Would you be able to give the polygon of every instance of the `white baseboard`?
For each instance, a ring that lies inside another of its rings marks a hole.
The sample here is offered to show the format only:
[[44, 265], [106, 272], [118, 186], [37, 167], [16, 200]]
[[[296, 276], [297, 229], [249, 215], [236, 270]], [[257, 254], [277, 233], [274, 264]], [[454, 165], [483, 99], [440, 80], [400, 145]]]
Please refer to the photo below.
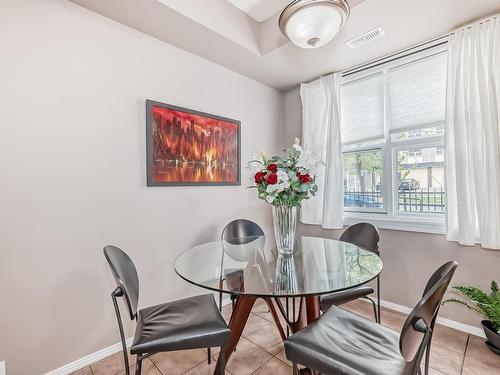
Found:
[[[437, 316], [437, 323], [450, 328], [470, 334], [481, 337], [485, 338], [484, 332], [481, 328], [470, 325], [465, 324], [445, 318]], [[408, 314], [411, 312], [412, 308], [387, 301], [381, 299], [381, 306], [391, 310], [399, 312], [404, 314]], [[359, 299], [360, 301], [369, 302], [368, 300], [364, 299]]]
[[[88, 355], [47, 373], [44, 375], [67, 375], [102, 359], [123, 350], [120, 342], [115, 344]], [[446, 318], [438, 317], [437, 323], [463, 332], [485, 338], [483, 330], [481, 328], [457, 322]], [[409, 314], [412, 309], [408, 307], [397, 304], [387, 301], [381, 300], [381, 306], [391, 310], [405, 314]], [[225, 298], [223, 301], [223, 305], [231, 304], [230, 298]], [[130, 346], [132, 342], [132, 337], [127, 340], [127, 346]], [[0, 362], [0, 375], [5, 375], [5, 370], [2, 374], [2, 365]], [[362, 299], [359, 300], [368, 302], [370, 301]]]
[[[122, 347], [121, 342], [102, 349], [96, 352], [76, 360], [61, 367], [47, 373], [44, 375], [67, 375], [71, 373], [87, 366], [111, 355], [121, 351]], [[231, 303], [230, 298], [224, 298], [222, 302], [223, 306]], [[133, 338], [126, 339], [127, 347], [131, 346]], [[0, 375], [6, 375], [1, 370], [1, 362], [0, 365]]]
[[[67, 375], [73, 372], [78, 370], [118, 352], [122, 351], [122, 346], [121, 342], [119, 342], [88, 355], [65, 365], [47, 373], [44, 375]], [[127, 347], [131, 346], [133, 337], [126, 340]]]

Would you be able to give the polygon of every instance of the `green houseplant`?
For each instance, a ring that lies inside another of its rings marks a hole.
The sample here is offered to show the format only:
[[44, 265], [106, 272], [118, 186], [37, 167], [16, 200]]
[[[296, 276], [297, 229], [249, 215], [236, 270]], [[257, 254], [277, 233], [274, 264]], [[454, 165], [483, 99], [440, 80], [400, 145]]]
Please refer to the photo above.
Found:
[[465, 300], [457, 298], [450, 298], [444, 301], [443, 304], [451, 302], [460, 304], [465, 306], [471, 310], [475, 311], [485, 317], [486, 319], [481, 322], [484, 331], [488, 341], [486, 343], [491, 350], [500, 355], [500, 337], [499, 333], [500, 329], [500, 295], [497, 282], [492, 280], [491, 285], [491, 293], [487, 293], [475, 287], [469, 286], [455, 286], [451, 289], [456, 292], [464, 298]]

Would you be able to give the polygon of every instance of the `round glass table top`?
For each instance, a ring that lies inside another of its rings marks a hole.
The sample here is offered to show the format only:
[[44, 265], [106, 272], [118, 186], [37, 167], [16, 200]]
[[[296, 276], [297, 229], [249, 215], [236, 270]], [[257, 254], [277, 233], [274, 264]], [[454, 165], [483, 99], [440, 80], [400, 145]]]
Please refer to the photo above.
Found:
[[272, 297], [277, 296], [286, 297], [314, 295], [320, 295], [353, 288], [374, 279], [381, 271], [383, 266], [381, 259], [376, 254], [351, 244], [335, 240], [315, 237], [296, 237], [293, 255], [278, 255], [275, 243], [262, 236], [258, 237], [239, 237], [229, 241], [215, 241], [196, 246], [182, 253], [176, 258], [174, 266], [176, 273], [187, 281], [203, 288], [225, 293]]

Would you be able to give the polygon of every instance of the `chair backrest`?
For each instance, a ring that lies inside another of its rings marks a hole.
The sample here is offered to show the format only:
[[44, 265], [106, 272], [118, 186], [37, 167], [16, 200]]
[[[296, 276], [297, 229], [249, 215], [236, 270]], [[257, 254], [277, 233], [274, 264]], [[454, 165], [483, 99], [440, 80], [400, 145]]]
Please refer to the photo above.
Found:
[[252, 221], [244, 219], [237, 219], [232, 221], [226, 225], [222, 232], [221, 239], [226, 242], [232, 245], [241, 245], [253, 241], [257, 237], [264, 236], [264, 233], [262, 229], [259, 225]]
[[379, 244], [380, 240], [379, 233], [376, 227], [369, 223], [357, 223], [347, 228], [342, 234], [339, 239], [341, 241], [353, 244], [357, 246], [361, 247], [374, 253], [379, 255]]
[[427, 283], [423, 297], [411, 312], [405, 322], [401, 332], [399, 344], [401, 354], [407, 362], [411, 362], [417, 359], [419, 363], [425, 349], [425, 345], [423, 345], [424, 333], [416, 328], [416, 321], [423, 320], [426, 326], [430, 328], [437, 314], [446, 290], [457, 267], [457, 262], [451, 261], [438, 268], [431, 277]]
[[130, 257], [123, 251], [117, 247], [112, 245], [104, 246], [104, 254], [110, 267], [118, 288], [120, 288], [124, 296], [131, 320], [135, 319], [137, 315], [137, 311], [139, 294], [139, 283], [138, 274], [135, 266]]

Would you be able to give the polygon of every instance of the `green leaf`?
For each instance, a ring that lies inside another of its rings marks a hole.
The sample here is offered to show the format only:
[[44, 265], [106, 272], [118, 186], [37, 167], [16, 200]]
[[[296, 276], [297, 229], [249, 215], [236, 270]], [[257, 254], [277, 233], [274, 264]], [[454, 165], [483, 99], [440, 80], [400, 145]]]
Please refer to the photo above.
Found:
[[468, 286], [456, 286], [452, 287], [452, 290], [458, 293], [471, 302], [471, 304], [456, 298], [450, 298], [444, 302], [454, 302], [465, 306], [477, 312], [490, 320], [494, 328], [498, 331], [500, 328], [500, 295], [498, 292], [498, 284], [494, 281], [491, 282], [491, 292], [489, 295], [477, 288]]
[[497, 293], [499, 291], [497, 282], [493, 280], [491, 283], [491, 289], [493, 293]]
[[300, 185], [300, 191], [302, 192], [306, 192], [310, 190], [311, 186], [309, 183], [305, 183], [305, 184]]

